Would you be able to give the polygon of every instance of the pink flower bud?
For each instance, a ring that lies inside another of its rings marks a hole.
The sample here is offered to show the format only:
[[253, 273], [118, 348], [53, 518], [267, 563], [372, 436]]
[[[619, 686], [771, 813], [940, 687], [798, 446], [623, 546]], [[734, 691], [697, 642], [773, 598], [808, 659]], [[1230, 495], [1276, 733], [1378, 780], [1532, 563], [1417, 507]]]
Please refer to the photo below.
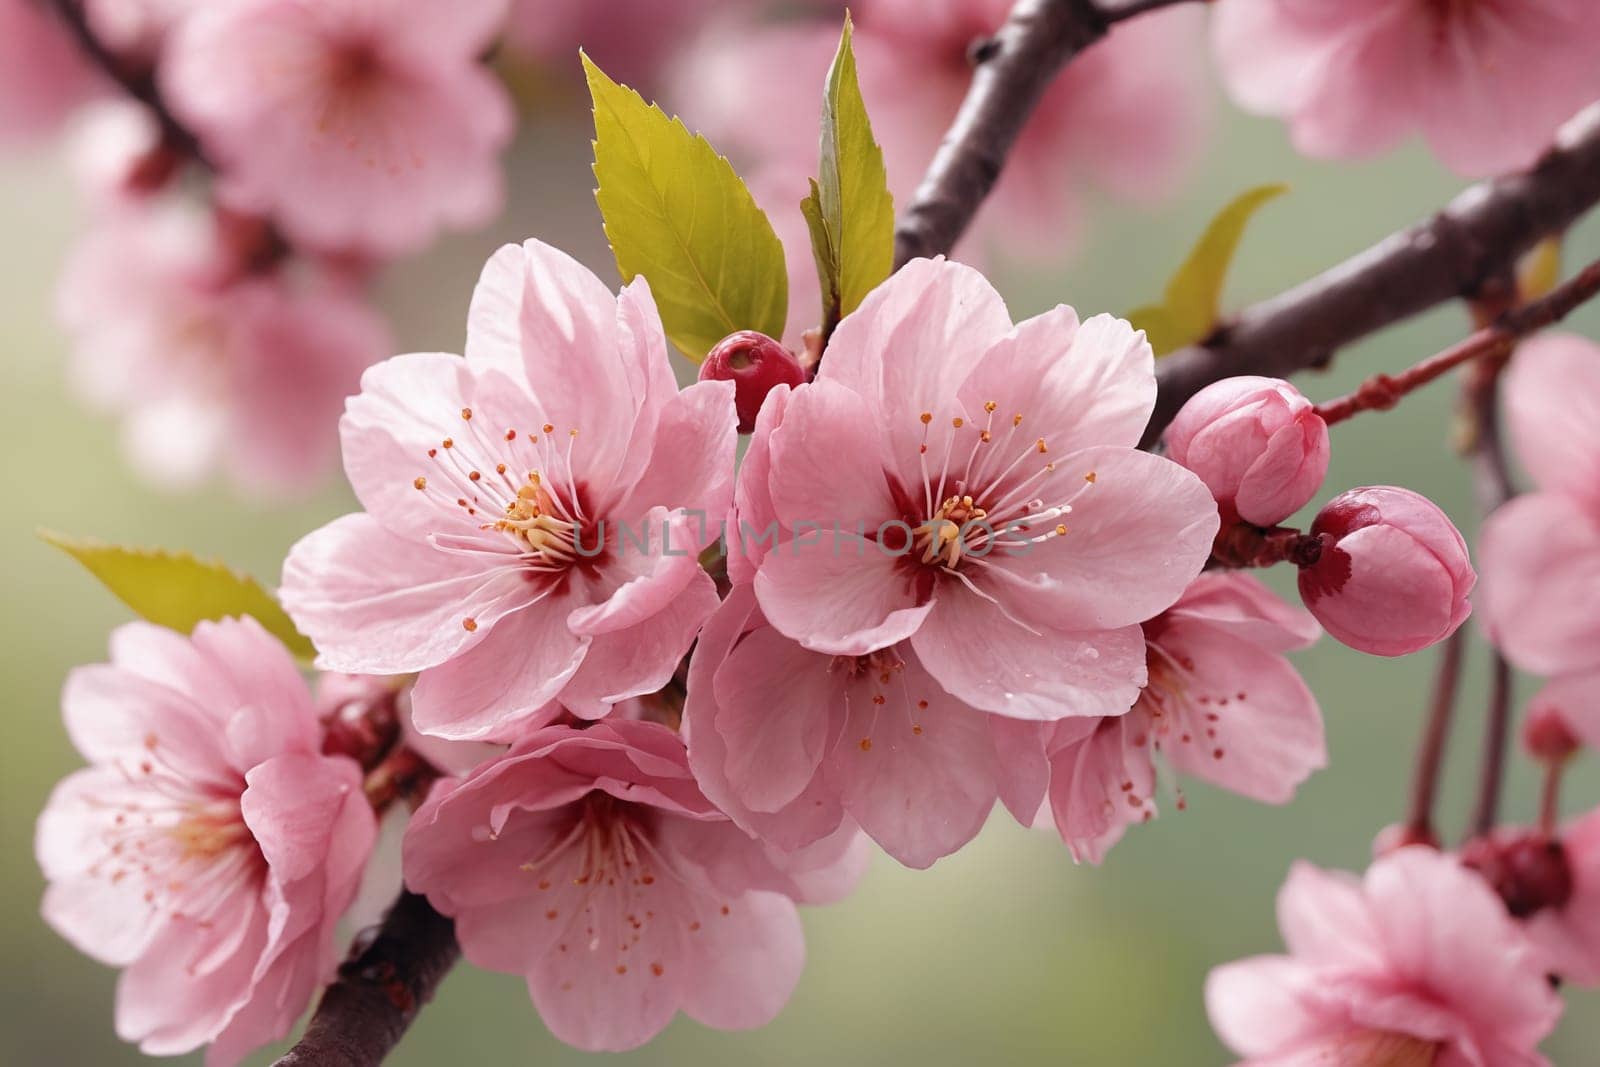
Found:
[[1581, 741], [1573, 732], [1561, 710], [1553, 705], [1536, 702], [1530, 707], [1522, 725], [1522, 740], [1524, 748], [1533, 759], [1545, 764], [1561, 764], [1581, 749]]
[[1348, 491], [1328, 503], [1316, 517], [1310, 532], [1324, 541], [1319, 560], [1300, 569], [1299, 587], [1305, 605], [1330, 634], [1351, 647], [1374, 655], [1397, 656], [1415, 652], [1450, 636], [1471, 613], [1467, 597], [1476, 580], [1465, 542], [1447, 516], [1433, 503], [1415, 492], [1394, 487], [1367, 487]]
[[1329, 438], [1326, 424], [1306, 397], [1285, 380], [1242, 375], [1212, 384], [1191, 398], [1164, 433], [1169, 457], [1197, 474], [1212, 492], [1226, 519], [1235, 517], [1256, 525], [1270, 526], [1281, 522], [1313, 497], [1325, 478], [1329, 460]]
[[734, 381], [736, 389], [735, 399], [739, 432], [748, 434], [753, 430], [757, 414], [768, 393], [778, 385], [798, 386], [806, 381], [805, 372], [794, 355], [776, 341], [760, 332], [745, 330], [728, 335], [712, 349], [700, 367], [699, 380]]

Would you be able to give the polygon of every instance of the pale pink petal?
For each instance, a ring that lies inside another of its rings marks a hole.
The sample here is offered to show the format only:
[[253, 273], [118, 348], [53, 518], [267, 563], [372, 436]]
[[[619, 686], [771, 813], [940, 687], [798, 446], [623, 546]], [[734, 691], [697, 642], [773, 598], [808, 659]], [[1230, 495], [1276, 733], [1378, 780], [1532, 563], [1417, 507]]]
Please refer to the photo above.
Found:
[[832, 655], [862, 655], [893, 644], [915, 633], [935, 606], [932, 600], [919, 602], [915, 586], [903, 573], [900, 558], [882, 551], [875, 543], [836, 538], [833, 531], [815, 531], [818, 541], [789, 540], [777, 546], [765, 559], [753, 585], [763, 611], [776, 629], [810, 649]]
[[1032, 826], [1039, 819], [1048, 788], [1050, 771], [1045, 748], [1046, 742], [1053, 728], [1052, 724], [1013, 719], [1005, 716], [988, 716], [991, 739], [996, 754], [998, 769], [998, 796], [1009, 812], [1022, 826]]
[[[1041, 483], [1038, 492], [1046, 501], [1071, 500], [1070, 511], [1059, 519], [1066, 532], [1010, 547], [1004, 540], [986, 559], [977, 583], [1018, 610], [1025, 620], [1070, 630], [1111, 629], [1149, 619], [1174, 603], [1208, 559], [1219, 522], [1214, 501], [1200, 479], [1171, 461], [1129, 448], [1103, 446], [1057, 458], [1054, 472]], [[1036, 523], [1017, 537], [1040, 534]]]
[[734, 509], [730, 514], [726, 543], [730, 579], [737, 585], [751, 582], [765, 554], [780, 539], [779, 520], [771, 489], [771, 434], [781, 422], [793, 393], [787, 386], [780, 386], [769, 393], [758, 415], [752, 437], [738, 470], [735, 492]]
[[1155, 775], [1149, 745], [1135, 743], [1135, 736], [1147, 727], [1125, 716], [1100, 720], [1075, 720], [1059, 724], [1050, 751], [1051, 776], [1048, 800], [1057, 830], [1076, 861], [1098, 864], [1130, 825], [1153, 818]]
[[1433, 998], [1446, 1001], [1460, 1017], [1510, 1043], [1530, 1049], [1553, 1029], [1561, 1013], [1561, 1000], [1545, 981], [1535, 952], [1488, 885], [1453, 857], [1423, 847], [1408, 847], [1391, 854], [1367, 872], [1365, 889], [1391, 968], [1424, 982]]
[[1568, 495], [1538, 492], [1517, 497], [1490, 516], [1481, 530], [1479, 549], [1484, 578], [1481, 602], [1489, 636], [1519, 668], [1542, 674], [1555, 674], [1588, 669], [1600, 664], [1600, 615], [1594, 608], [1600, 597], [1600, 515]]
[[817, 381], [839, 382], [861, 396], [880, 423], [875, 431], [886, 440], [897, 469], [916, 469], [918, 450], [927, 430], [919, 415], [930, 411], [940, 426], [954, 416], [968, 414], [959, 407], [959, 386], [989, 347], [1014, 329], [1002, 299], [985, 278], [970, 267], [941, 259], [911, 261], [871, 293], [851, 315], [845, 317], [833, 335]]
[[1503, 394], [1508, 426], [1517, 457], [1543, 490], [1561, 491], [1591, 499], [1600, 498], [1600, 346], [1580, 336], [1545, 332], [1522, 343], [1506, 373]]
[[688, 934], [688, 952], [685, 962], [690, 972], [683, 987], [682, 1006], [685, 1013], [706, 1025], [729, 1030], [751, 1029], [769, 1023], [787, 1002], [797, 984], [804, 965], [805, 949], [801, 924], [793, 902], [778, 893], [751, 892], [723, 907], [701, 906], [700, 928]]
[[247, 787], [239, 800], [243, 816], [276, 878], [289, 881], [305, 877], [327, 861], [334, 821], [346, 798], [360, 791], [360, 770], [353, 761], [304, 753], [278, 756], [252, 768], [246, 776]]
[[979, 832], [997, 798], [997, 766], [986, 715], [950, 697], [909, 654], [902, 666], [882, 680], [868, 672], [848, 687], [849, 718], [828, 762], [828, 774], [839, 781], [846, 810], [891, 857], [912, 868], [924, 868], [959, 849]]
[[[690, 764], [705, 794], [744, 829], [779, 848], [793, 851], [817, 842], [839, 828], [845, 815], [836, 790], [829, 788], [820, 775], [813, 776], [807, 786], [784, 810], [769, 814], [748, 809], [730, 778], [729, 767], [732, 756], [719, 724], [726, 714], [737, 718], [740, 708], [725, 708], [716, 681], [736, 643], [750, 627], [772, 632], [760, 618], [750, 586], [736, 586], [700, 634], [690, 666], [682, 730], [687, 741]], [[785, 752], [785, 766], [793, 762]], [[791, 650], [800, 647], [789, 641]]]
[[858, 395], [826, 378], [794, 390], [786, 404], [782, 423], [773, 430], [769, 440], [772, 502], [778, 519], [797, 535], [838, 524], [845, 532], [854, 532], [859, 524], [865, 536], [875, 535], [883, 522], [901, 517], [887, 478], [888, 460], [882, 449], [882, 427], [875, 421], [872, 406]]
[[1379, 930], [1363, 895], [1360, 880], [1344, 872], [1324, 870], [1302, 861], [1295, 864], [1277, 898], [1276, 915], [1286, 946], [1293, 955], [1314, 964], [1329, 964], [1343, 967], [1375, 969], [1381, 967], [1382, 949]]
[[[535, 239], [518, 246], [505, 246], [488, 261], [474, 294], [468, 320], [467, 361], [523, 374], [560, 435], [578, 430], [575, 458], [581, 454], [596, 497], [604, 496], [622, 462], [646, 389], [632, 351], [625, 352], [619, 336], [617, 298], [591, 271], [563, 252]], [[650, 341], [648, 336], [630, 337], [630, 347]]]
[[574, 607], [567, 619], [568, 626], [579, 636], [594, 636], [623, 630], [644, 623], [669, 606], [696, 578], [704, 575], [696, 557], [705, 540], [700, 531], [704, 528], [703, 518], [657, 506], [629, 525], [621, 522], [603, 533], [609, 551], [603, 563], [596, 567], [595, 581], [585, 595], [600, 601]]
[[795, 800], [812, 782], [830, 739], [830, 720], [845, 710], [842, 680], [833, 670], [832, 657], [809, 651], [769, 626], [760, 626], [739, 640], [711, 678], [717, 712], [708, 726], [718, 734], [727, 754], [721, 772], [742, 806], [756, 812], [775, 813]]
[[1122, 715], [1131, 707], [1146, 679], [1144, 640], [1139, 627], [1075, 632], [1032, 624], [1030, 629], [1008, 617], [993, 603], [950, 582], [941, 591], [925, 621], [911, 639], [920, 660], [947, 691], [975, 707], [1022, 719], [1051, 720], [1074, 716]]
[[1148, 342], [1125, 321], [1108, 315], [1095, 315], [1080, 326], [1074, 309], [1063, 305], [1021, 323], [987, 351], [962, 384], [959, 398], [968, 412], [976, 413], [994, 402], [996, 423], [1003, 429], [1017, 415], [1023, 416], [1018, 429], [1025, 443], [1032, 443], [1038, 426], [1053, 453], [1067, 453], [1094, 446], [1137, 446], [1155, 401], [1154, 361]]
[[558, 694], [579, 669], [592, 639], [578, 636], [565, 624], [568, 593], [557, 593], [528, 608], [502, 617], [488, 634], [453, 657], [422, 672], [412, 693], [414, 722], [421, 732], [453, 740], [508, 740]]
[[1206, 705], [1208, 722], [1185, 723], [1194, 740], [1188, 743], [1167, 738], [1162, 751], [1174, 768], [1245, 796], [1268, 803], [1287, 803], [1300, 783], [1327, 762], [1321, 715], [1314, 696], [1293, 666], [1278, 655], [1221, 630], [1198, 622], [1174, 621], [1157, 639], [1175, 661], [1195, 664], [1185, 679], [1185, 695]]
[[[1308, 995], [1315, 990], [1316, 977], [1303, 965], [1286, 956], [1258, 956], [1213, 968], [1205, 982], [1205, 1003], [1212, 1026], [1225, 1044], [1237, 1053], [1251, 1058], [1251, 1064], [1280, 1064], [1276, 1059], [1259, 1059], [1328, 1032], [1336, 1023], [1317, 1012]], [[1282, 1067], [1290, 1067], [1300, 1061], [1291, 1058], [1280, 1062]]]
[[737, 436], [732, 382], [699, 382], [673, 395], [662, 405], [651, 446], [649, 464], [610, 512], [624, 520], [645, 514], [654, 507], [686, 508], [704, 533], [692, 547], [697, 550], [716, 538], [716, 524], [724, 517], [732, 501]]
[[659, 692], [672, 678], [683, 656], [687, 654], [705, 620], [716, 610], [719, 602], [714, 581], [701, 570], [664, 610], [635, 626], [594, 636], [580, 666], [559, 695], [563, 707], [584, 718], [598, 718], [620, 701]]
[[1192, 582], [1182, 597], [1166, 614], [1169, 619], [1192, 619], [1201, 621], [1270, 652], [1280, 653], [1308, 647], [1320, 637], [1321, 629], [1309, 612], [1285, 601], [1254, 576], [1244, 573], [1211, 571], [1203, 573]]

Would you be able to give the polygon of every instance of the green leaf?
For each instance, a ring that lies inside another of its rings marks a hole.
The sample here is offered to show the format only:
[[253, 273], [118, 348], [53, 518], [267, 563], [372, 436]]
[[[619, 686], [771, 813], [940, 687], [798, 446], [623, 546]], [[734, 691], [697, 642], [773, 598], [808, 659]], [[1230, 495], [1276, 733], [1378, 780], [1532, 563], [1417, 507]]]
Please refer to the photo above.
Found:
[[1162, 303], [1142, 306], [1125, 315], [1136, 328], [1144, 329], [1157, 357], [1203, 340], [1213, 332], [1219, 320], [1222, 286], [1245, 228], [1260, 207], [1288, 191], [1288, 185], [1274, 184], [1253, 188], [1238, 196], [1215, 216], [1180, 267], [1168, 281]]
[[787, 281], [783, 248], [771, 225], [729, 162], [706, 141], [625, 86], [618, 86], [585, 55], [581, 56], [593, 102], [596, 196], [618, 268], [626, 282], [641, 274], [647, 278], [669, 338], [690, 359], [699, 363], [715, 343], [736, 330], [752, 329], [780, 338], [787, 320]]
[[826, 81], [821, 120], [819, 179], [812, 183], [812, 195], [801, 205], [809, 226], [824, 298], [824, 334], [892, 272], [894, 237], [894, 212], [882, 152], [875, 140], [859, 85], [852, 43], [852, 23], [847, 12], [838, 48]]
[[294, 656], [308, 661], [316, 654], [311, 642], [300, 633], [275, 599], [254, 579], [235, 572], [219, 561], [198, 559], [188, 552], [121, 546], [95, 540], [75, 538], [49, 531], [39, 531], [41, 539], [73, 556], [114, 594], [144, 619], [187, 634], [201, 621], [249, 615], [282, 641]]

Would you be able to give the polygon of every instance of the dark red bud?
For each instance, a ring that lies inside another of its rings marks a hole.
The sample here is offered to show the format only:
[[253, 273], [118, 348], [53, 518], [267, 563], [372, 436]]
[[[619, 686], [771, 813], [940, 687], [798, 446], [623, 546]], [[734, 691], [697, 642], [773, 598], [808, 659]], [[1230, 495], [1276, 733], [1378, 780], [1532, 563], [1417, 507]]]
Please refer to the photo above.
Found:
[[325, 755], [344, 755], [354, 760], [365, 770], [372, 770], [396, 744], [401, 732], [394, 691], [385, 694], [349, 699], [325, 714], [323, 719], [324, 731], [322, 750]]
[[1479, 872], [1503, 900], [1509, 913], [1516, 918], [1526, 918], [1546, 909], [1561, 909], [1570, 900], [1573, 892], [1573, 876], [1566, 852], [1560, 841], [1539, 831], [1524, 831], [1515, 836], [1501, 839], [1477, 838], [1463, 847], [1460, 857], [1465, 865]]
[[1580, 749], [1581, 743], [1571, 730], [1561, 712], [1552, 705], [1536, 705], [1529, 710], [1523, 722], [1522, 731], [1522, 741], [1526, 750], [1535, 760], [1548, 765], [1558, 765], [1564, 762]]
[[726, 337], [713, 348], [700, 367], [699, 380], [732, 381], [736, 388], [735, 399], [739, 433], [752, 433], [757, 415], [766, 396], [777, 386], [786, 385], [792, 388], [805, 383], [806, 375], [796, 357], [775, 340], [757, 331], [739, 331]]

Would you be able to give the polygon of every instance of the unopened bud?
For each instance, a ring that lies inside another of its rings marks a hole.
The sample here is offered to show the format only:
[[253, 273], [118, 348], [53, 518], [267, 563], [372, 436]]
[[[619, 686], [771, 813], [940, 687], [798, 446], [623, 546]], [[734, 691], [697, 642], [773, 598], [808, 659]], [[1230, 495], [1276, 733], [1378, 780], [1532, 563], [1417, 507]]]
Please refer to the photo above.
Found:
[[712, 349], [700, 367], [699, 380], [731, 381], [736, 385], [735, 401], [739, 433], [752, 433], [757, 415], [766, 396], [778, 385], [797, 387], [805, 382], [806, 374], [795, 356], [775, 340], [757, 331], [739, 331], [726, 337]]
[[1343, 493], [1321, 509], [1310, 531], [1323, 540], [1323, 550], [1315, 563], [1301, 568], [1298, 585], [1305, 605], [1329, 633], [1346, 645], [1374, 655], [1399, 657], [1429, 647], [1453, 633], [1471, 613], [1468, 595], [1476, 580], [1465, 542], [1447, 516], [1435, 504], [1415, 492], [1394, 487], [1366, 487]]

